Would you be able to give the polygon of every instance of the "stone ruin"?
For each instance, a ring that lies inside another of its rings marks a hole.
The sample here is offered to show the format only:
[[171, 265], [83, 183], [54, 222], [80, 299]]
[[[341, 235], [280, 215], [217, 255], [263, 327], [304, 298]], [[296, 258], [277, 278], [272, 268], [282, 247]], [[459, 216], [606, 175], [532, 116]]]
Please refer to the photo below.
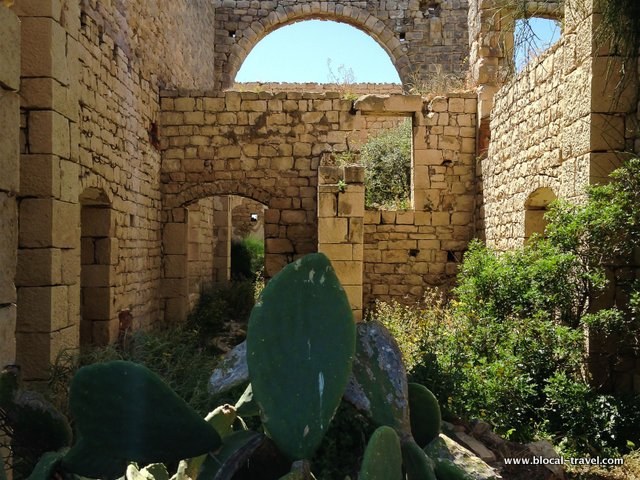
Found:
[[[618, 151], [640, 151], [637, 77], [614, 97], [619, 61], [593, 41], [598, 18], [591, 7], [576, 9], [575, 0], [528, 2], [527, 8], [541, 16], [564, 20], [562, 38], [517, 75], [505, 75], [513, 62], [513, 11], [499, 0], [304, 1], [158, 0], [143, 2], [80, 0], [16, 0], [12, 7], [0, 6], [0, 229], [0, 362], [21, 364], [26, 380], [43, 380], [60, 349], [113, 342], [124, 328], [145, 328], [159, 321], [183, 321], [205, 283], [229, 279], [229, 247], [235, 218], [256, 211], [266, 246], [266, 276], [272, 276], [289, 262], [309, 252], [322, 251], [330, 257], [346, 289], [357, 319], [373, 299], [408, 301], [420, 299], [426, 288], [450, 285], [469, 240], [480, 237], [499, 249], [514, 248], [544, 228], [543, 211], [553, 198], [581, 199], [586, 185], [601, 181], [622, 161]], [[251, 49], [268, 33], [287, 24], [308, 19], [336, 20], [365, 31], [386, 51], [399, 74], [403, 86], [352, 86], [355, 93], [367, 93], [354, 101], [327, 87], [257, 85], [234, 88], [234, 77]], [[413, 138], [411, 210], [403, 211], [365, 211], [362, 167], [328, 167], [322, 160], [348, 150], [369, 132], [408, 118], [412, 123]], [[407, 95], [410, 86], [426, 82], [436, 71], [467, 77], [468, 91], [426, 96]], [[640, 360], [631, 359], [615, 366], [602, 361], [601, 373], [617, 391], [640, 391]], [[593, 355], [607, 354], [593, 341]]]

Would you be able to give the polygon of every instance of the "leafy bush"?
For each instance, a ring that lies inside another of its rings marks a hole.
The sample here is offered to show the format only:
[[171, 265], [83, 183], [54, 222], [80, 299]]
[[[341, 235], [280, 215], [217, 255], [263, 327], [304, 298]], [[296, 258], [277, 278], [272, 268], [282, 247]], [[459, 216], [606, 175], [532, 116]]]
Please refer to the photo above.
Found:
[[361, 161], [365, 167], [365, 204], [368, 208], [393, 207], [408, 207], [410, 203], [411, 173], [411, 150], [412, 128], [412, 120], [408, 119], [396, 127], [382, 132], [365, 143], [361, 149]]
[[252, 280], [261, 275], [264, 265], [264, 242], [251, 237], [244, 237], [241, 241], [233, 240], [231, 244], [231, 280]]
[[458, 277], [453, 300], [447, 304], [430, 294], [421, 305], [408, 307], [396, 304], [378, 304], [374, 315], [385, 323], [397, 336], [411, 369], [411, 379], [424, 384], [435, 393], [447, 414], [465, 417], [480, 417], [490, 422], [499, 432], [517, 440], [528, 441], [537, 436], [551, 437], [569, 452], [579, 454], [615, 454], [640, 441], [637, 426], [640, 420], [640, 396], [604, 395], [590, 385], [584, 367], [588, 352], [584, 338], [585, 327], [601, 336], [616, 333], [636, 332], [640, 299], [637, 283], [617, 286], [629, 288], [630, 305], [592, 311], [588, 303], [607, 286], [606, 266], [624, 261], [640, 240], [640, 160], [634, 159], [613, 174], [610, 184], [589, 188], [587, 201], [579, 206], [559, 201], [548, 214], [547, 238], [535, 238], [521, 249], [498, 254], [477, 241], [471, 243]]
[[221, 334], [225, 322], [232, 321], [237, 323], [246, 324], [255, 302], [255, 284], [250, 280], [245, 279], [240, 281], [232, 281], [228, 283], [215, 284], [206, 288], [202, 291], [197, 304], [190, 314], [187, 323], [190, 327], [199, 334], [202, 339], [211, 339]]

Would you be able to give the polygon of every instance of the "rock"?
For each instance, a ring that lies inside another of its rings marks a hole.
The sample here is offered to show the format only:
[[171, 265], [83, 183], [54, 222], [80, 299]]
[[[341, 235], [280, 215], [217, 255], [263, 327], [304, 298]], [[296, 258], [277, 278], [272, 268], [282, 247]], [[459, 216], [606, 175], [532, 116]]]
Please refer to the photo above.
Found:
[[494, 453], [486, 447], [479, 441], [473, 437], [465, 433], [461, 432], [456, 432], [454, 435], [454, 439], [456, 440], [465, 447], [472, 451], [484, 461], [487, 462], [492, 462], [496, 460], [496, 457]]
[[249, 381], [249, 375], [246, 355], [246, 342], [242, 342], [232, 350], [228, 352], [218, 366], [211, 375], [209, 383], [209, 390], [211, 394], [216, 395], [229, 390], [233, 388]]
[[483, 442], [487, 446], [492, 449], [496, 449], [501, 450], [501, 447], [505, 444], [505, 440], [497, 434], [491, 430], [491, 426], [487, 423], [481, 420], [477, 420], [472, 423], [471, 435]]
[[502, 478], [495, 470], [480, 458], [473, 453], [444, 434], [440, 434], [437, 438], [424, 449], [433, 459], [435, 457], [452, 461], [457, 466], [464, 470], [473, 480], [501, 480]]
[[[535, 457], [552, 458], [561, 458], [550, 443], [544, 439], [540, 441], [533, 442], [526, 444], [526, 445], [531, 452]], [[543, 466], [550, 471], [559, 479], [564, 479], [564, 470], [563, 465], [550, 465], [546, 464]]]

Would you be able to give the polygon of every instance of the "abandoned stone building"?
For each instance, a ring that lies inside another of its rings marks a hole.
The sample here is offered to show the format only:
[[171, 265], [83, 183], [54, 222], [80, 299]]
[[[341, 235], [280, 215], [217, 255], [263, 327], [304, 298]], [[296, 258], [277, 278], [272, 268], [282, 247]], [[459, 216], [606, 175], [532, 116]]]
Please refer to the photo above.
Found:
[[[17, 0], [9, 7], [0, 4], [0, 362], [21, 364], [26, 379], [42, 379], [59, 349], [113, 341], [130, 320], [139, 329], [161, 321], [183, 321], [204, 283], [228, 279], [233, 216], [254, 212], [265, 240], [266, 276], [272, 276], [295, 257], [320, 250], [330, 257], [346, 290], [357, 318], [373, 299], [419, 299], [427, 287], [450, 284], [468, 242], [478, 236], [499, 249], [514, 248], [543, 228], [542, 213], [553, 198], [581, 199], [586, 185], [603, 180], [620, 162], [619, 151], [640, 151], [637, 77], [613, 100], [619, 61], [594, 41], [598, 18], [587, 1], [529, 2], [527, 7], [541, 17], [562, 19], [563, 31], [560, 40], [517, 75], [510, 75], [513, 14], [500, 0], [361, 1], [221, 0]], [[307, 18], [344, 22], [366, 32], [388, 53], [403, 86], [353, 86], [355, 92], [365, 94], [354, 101], [331, 89], [301, 85], [278, 89], [234, 88], [235, 75], [251, 50], [268, 32]], [[409, 118], [413, 125], [411, 209], [400, 211], [364, 210], [363, 168], [325, 166], [324, 159], [352, 148], [362, 135], [379, 124]], [[408, 86], [436, 71], [467, 75], [468, 91], [426, 96], [408, 94]], [[640, 361], [630, 361], [618, 375], [617, 389], [640, 391]]]

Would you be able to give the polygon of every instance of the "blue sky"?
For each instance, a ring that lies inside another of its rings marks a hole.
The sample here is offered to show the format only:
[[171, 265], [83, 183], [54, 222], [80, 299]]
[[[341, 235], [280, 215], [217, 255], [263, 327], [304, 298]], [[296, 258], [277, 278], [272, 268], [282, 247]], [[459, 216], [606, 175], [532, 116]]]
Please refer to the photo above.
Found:
[[[400, 83], [399, 77], [388, 55], [376, 41], [363, 32], [349, 25], [332, 21], [308, 20], [283, 27], [269, 34], [257, 44], [247, 57], [236, 77], [236, 82], [264, 81], [332, 83], [328, 62], [335, 76], [342, 80], [341, 66], [352, 70], [354, 77], [352, 82]], [[552, 28], [553, 22], [533, 20], [529, 23], [539, 38], [537, 48], [552, 44], [559, 37], [559, 28]]]

